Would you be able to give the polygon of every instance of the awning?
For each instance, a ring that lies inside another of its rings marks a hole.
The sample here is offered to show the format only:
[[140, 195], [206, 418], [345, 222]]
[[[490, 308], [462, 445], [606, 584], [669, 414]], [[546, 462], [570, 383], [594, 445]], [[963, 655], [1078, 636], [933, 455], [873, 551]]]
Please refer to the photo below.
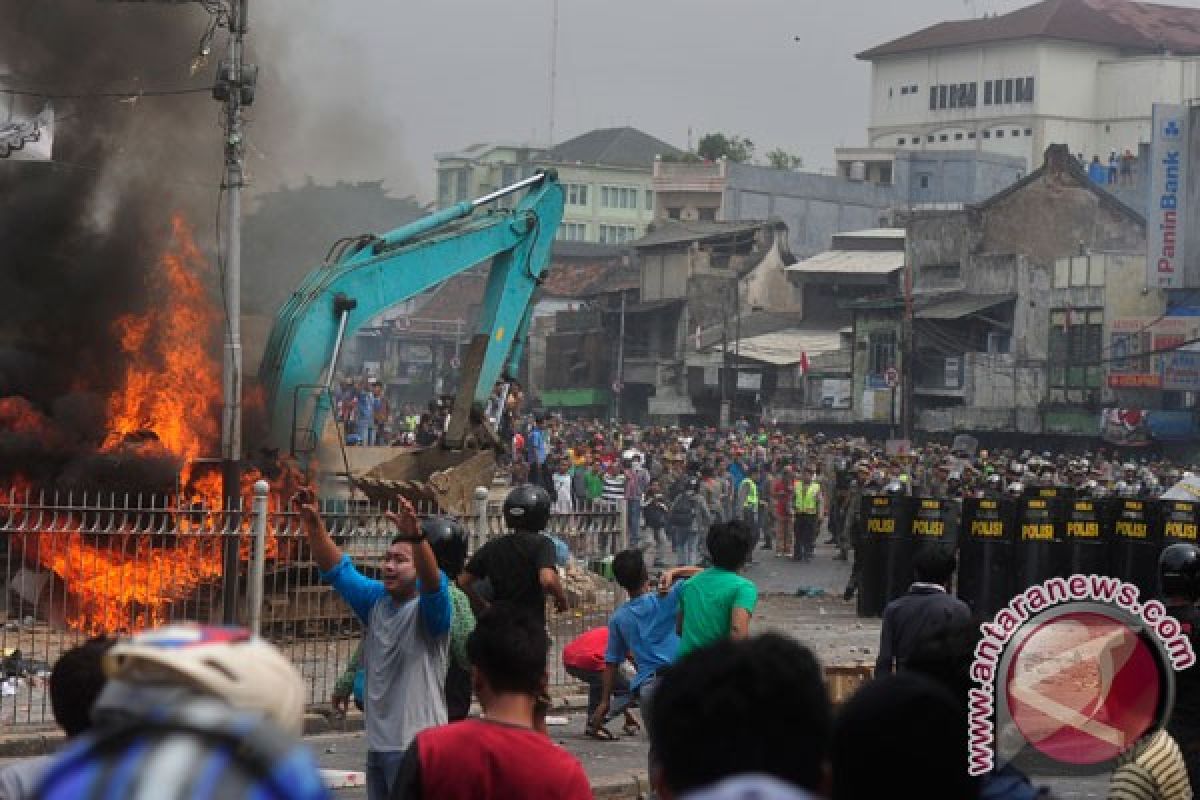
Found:
[[936, 301], [916, 311], [914, 316], [919, 319], [938, 320], [956, 320], [1012, 301], [1016, 295], [1007, 294], [1005, 295], [960, 295], [950, 298]]
[[611, 395], [607, 390], [591, 388], [577, 388], [573, 389], [545, 390], [540, 393], [541, 405], [548, 408], [576, 408], [580, 407], [607, 406], [611, 400]]
[[788, 273], [808, 278], [829, 277], [836, 277], [845, 282], [878, 282], [884, 280], [890, 274], [903, 268], [905, 254], [903, 250], [872, 251], [868, 250], [829, 250], [785, 268]]
[[[728, 343], [724, 349], [730, 353], [738, 353], [739, 357], [752, 359], [778, 366], [792, 365], [800, 362], [802, 353], [806, 353], [810, 359], [816, 355], [839, 350], [841, 342], [841, 334], [837, 331], [785, 329], [778, 331], [742, 339], [739, 346], [733, 342]], [[718, 345], [717, 350], [723, 349]]]

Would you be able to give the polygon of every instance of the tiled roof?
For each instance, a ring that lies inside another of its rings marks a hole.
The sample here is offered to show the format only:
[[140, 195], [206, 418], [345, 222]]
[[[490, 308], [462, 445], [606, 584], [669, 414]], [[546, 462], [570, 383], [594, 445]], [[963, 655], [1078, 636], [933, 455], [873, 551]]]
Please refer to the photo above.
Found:
[[473, 325], [475, 313], [482, 304], [487, 278], [486, 272], [478, 273], [474, 270], [451, 277], [440, 285], [423, 305], [412, 313], [413, 317], [430, 320], [464, 320]]
[[932, 49], [967, 46], [1029, 38], [1050, 38], [1118, 47], [1124, 50], [1153, 53], [1166, 50], [1179, 54], [1200, 54], [1200, 8], [1161, 5], [1123, 0], [1045, 0], [1039, 3], [1005, 14], [977, 19], [943, 22], [860, 53], [857, 57], [866, 61], [886, 56]]
[[548, 269], [541, 288], [544, 295], [562, 298], [581, 298], [603, 293], [640, 287], [640, 274], [636, 268], [625, 265], [619, 260], [597, 261], [587, 263], [554, 261]]
[[600, 129], [586, 133], [555, 146], [546, 154], [544, 160], [549, 163], [595, 165], [651, 170], [656, 157], [662, 155], [679, 155], [680, 151], [672, 145], [634, 128], [627, 127]]

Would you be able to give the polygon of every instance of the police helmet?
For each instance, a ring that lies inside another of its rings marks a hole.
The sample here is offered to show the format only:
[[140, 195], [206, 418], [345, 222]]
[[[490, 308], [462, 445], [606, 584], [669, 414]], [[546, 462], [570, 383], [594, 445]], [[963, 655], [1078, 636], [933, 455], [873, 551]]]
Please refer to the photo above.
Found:
[[1189, 543], [1176, 543], [1168, 546], [1161, 552], [1159, 560], [1160, 589], [1165, 596], [1185, 596], [1194, 601], [1200, 594], [1200, 549]]
[[551, 500], [547, 491], [541, 487], [530, 485], [522, 485], [510, 491], [503, 504], [503, 515], [508, 529], [538, 532], [542, 531], [548, 523], [551, 509]]
[[893, 480], [884, 487], [884, 494], [891, 495], [901, 495], [905, 494], [905, 489], [903, 483]]

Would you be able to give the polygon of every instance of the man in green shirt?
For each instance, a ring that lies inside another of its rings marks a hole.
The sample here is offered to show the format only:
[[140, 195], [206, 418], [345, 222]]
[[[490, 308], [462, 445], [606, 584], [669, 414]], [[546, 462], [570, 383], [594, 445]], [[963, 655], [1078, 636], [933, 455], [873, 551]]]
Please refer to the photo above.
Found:
[[753, 530], [742, 520], [734, 520], [727, 523], [717, 523], [710, 527], [706, 541], [713, 566], [694, 576], [682, 587], [679, 600], [680, 606], [677, 627], [681, 638], [678, 653], [680, 658], [693, 651], [725, 639], [740, 639], [748, 637], [750, 620], [757, 602], [757, 589], [754, 583], [736, 572], [745, 565], [753, 542]]

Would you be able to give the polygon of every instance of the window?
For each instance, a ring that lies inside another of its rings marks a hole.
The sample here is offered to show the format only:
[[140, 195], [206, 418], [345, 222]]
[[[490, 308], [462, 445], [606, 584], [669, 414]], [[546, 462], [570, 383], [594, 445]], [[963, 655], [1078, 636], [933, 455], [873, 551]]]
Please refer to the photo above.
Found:
[[650, 211], [654, 211], [654, 194], [652, 190], [645, 190], [645, 210]]
[[1015, 138], [1020, 137], [1021, 133], [1022, 132], [1018, 129], [1013, 129], [1011, 132], [1011, 136]]
[[564, 241], [586, 241], [586, 224], [582, 223], [562, 223], [559, 228], [555, 238]]
[[984, 82], [984, 105], [992, 105], [992, 94], [993, 82], [990, 80]]
[[704, 208], [699, 208], [697, 212], [698, 220], [702, 222], [714, 222], [716, 219], [716, 208], [710, 207], [706, 207]]
[[987, 139], [991, 138], [991, 132], [985, 129], [982, 133], [983, 139]]
[[680, 220], [682, 211], [681, 207], [669, 207], [667, 210], [667, 214], [668, 218], [676, 220]]
[[459, 202], [467, 199], [468, 190], [467, 186], [468, 178], [467, 170], [463, 169], [457, 171], [456, 180], [455, 196], [452, 202]]
[[938, 108], [938, 87], [934, 86], [930, 86], [930, 93], [929, 110], [935, 110]]
[[636, 230], [634, 226], [614, 225], [606, 225], [602, 224], [598, 226], [599, 235], [598, 238], [599, 243], [611, 244], [618, 244], [630, 241], [636, 238]]
[[601, 207], [607, 208], [638, 209], [638, 190], [634, 188], [607, 186], [602, 186], [601, 191]]
[[1030, 137], [1034, 134], [1031, 128], [1027, 128], [1025, 129], [1024, 130], [1024, 135], [1028, 137]]
[[1006, 79], [1004, 83], [1004, 95], [1006, 104], [1014, 102], [1014, 79]]
[[948, 93], [949, 87], [946, 85], [940, 85], [938, 88], [938, 107], [942, 109], [947, 108], [948, 102]]
[[566, 184], [567, 204], [575, 206], [588, 206], [588, 186], [585, 184]]
[[927, 140], [928, 143], [932, 143], [935, 141], [935, 137], [932, 135], [928, 135]]
[[947, 134], [940, 134], [939, 137], [939, 141], [943, 142], [947, 142], [949, 138]]
[[1092, 389], [1101, 387], [1103, 378], [1102, 355], [1102, 345], [1104, 313], [1101, 309], [1066, 309], [1051, 310], [1050, 318], [1051, 324], [1049, 339], [1049, 383], [1052, 387], [1072, 389]]
[[959, 104], [960, 94], [960, 87], [956, 85], [950, 85], [948, 88], [948, 108], [953, 109], [957, 108]]
[[977, 139], [976, 138], [976, 132], [974, 131], [969, 131], [967, 134], [967, 138], [971, 140]]
[[884, 185], [890, 185], [892, 182], [892, 166], [889, 164], [884, 164], [879, 169], [879, 184]]
[[902, 137], [898, 138], [897, 142], [898, 146], [904, 146], [906, 143], [906, 139]]
[[502, 186], [509, 186], [516, 182], [517, 178], [517, 169], [515, 165], [504, 165], [502, 168]]
[[1034, 100], [1034, 77], [1027, 77], [1025, 81], [1025, 93], [1024, 102], [1032, 103]]
[[1103, 287], [1105, 283], [1105, 272], [1106, 262], [1103, 257], [1095, 258], [1086, 255], [1056, 259], [1054, 273], [1054, 288], [1089, 287]]
[[1003, 138], [1005, 134], [1004, 130], [1000, 129], [999, 129], [995, 131], [995, 137], [998, 138]]
[[896, 337], [893, 331], [870, 333], [869, 340], [869, 370], [872, 375], [881, 376], [890, 368], [895, 366], [896, 346]]
[[964, 134], [960, 132], [958, 132], [954, 134], [954, 138], [957, 142], [957, 140], [961, 140], [964, 138]]
[[910, 93], [914, 94], [918, 93], [918, 85], [914, 85], [910, 86]]
[[1016, 102], [1024, 102], [1025, 86], [1025, 82], [1024, 78], [1017, 78], [1015, 81], [1015, 98]]

